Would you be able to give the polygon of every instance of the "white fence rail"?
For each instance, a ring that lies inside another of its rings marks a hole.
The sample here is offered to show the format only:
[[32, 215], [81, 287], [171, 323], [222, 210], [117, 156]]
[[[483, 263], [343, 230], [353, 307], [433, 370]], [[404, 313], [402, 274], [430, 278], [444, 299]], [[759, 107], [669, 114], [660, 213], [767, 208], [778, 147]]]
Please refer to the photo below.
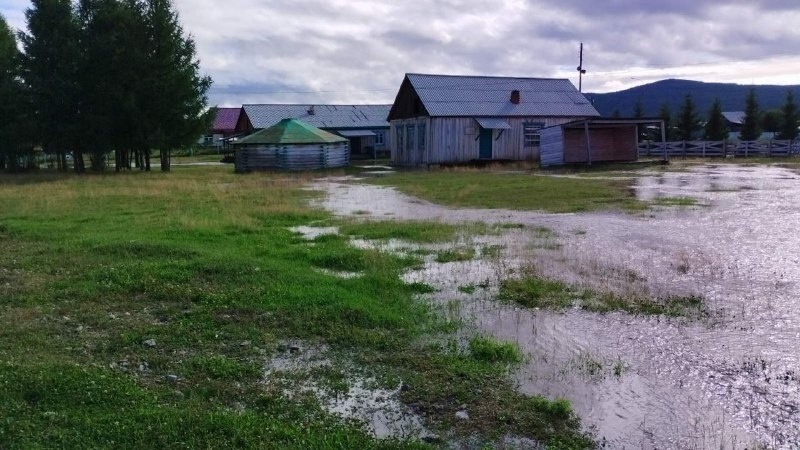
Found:
[[724, 157], [728, 156], [745, 157], [782, 157], [794, 155], [800, 156], [800, 140], [771, 140], [767, 141], [693, 141], [661, 142], [641, 142], [638, 147], [639, 156], [662, 157]]

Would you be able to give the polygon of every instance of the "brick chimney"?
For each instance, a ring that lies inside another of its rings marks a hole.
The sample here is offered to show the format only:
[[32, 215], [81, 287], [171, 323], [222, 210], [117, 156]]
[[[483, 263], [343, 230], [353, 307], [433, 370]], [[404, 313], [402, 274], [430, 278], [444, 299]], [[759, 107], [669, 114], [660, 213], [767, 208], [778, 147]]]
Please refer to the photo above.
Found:
[[308, 114], [311, 115], [315, 115], [315, 109], [314, 105], [310, 105], [307, 111]]
[[512, 90], [510, 100], [512, 104], [518, 105], [520, 102], [520, 91], [518, 90]]

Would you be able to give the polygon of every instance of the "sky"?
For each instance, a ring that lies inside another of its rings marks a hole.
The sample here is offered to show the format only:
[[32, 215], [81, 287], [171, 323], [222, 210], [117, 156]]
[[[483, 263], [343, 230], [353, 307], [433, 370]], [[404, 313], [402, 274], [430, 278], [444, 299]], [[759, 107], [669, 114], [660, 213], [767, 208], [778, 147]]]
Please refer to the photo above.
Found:
[[[416, 73], [569, 78], [577, 86], [578, 45], [584, 42], [584, 92], [611, 92], [667, 78], [747, 84], [800, 84], [800, 3], [795, 0], [657, 0], [503, 0], [173, 0], [184, 28], [196, 42], [202, 71], [215, 80], [210, 95], [211, 105], [236, 106], [246, 103], [392, 103], [405, 73]], [[24, 30], [29, 0], [0, 0], [0, 12], [14, 29]]]

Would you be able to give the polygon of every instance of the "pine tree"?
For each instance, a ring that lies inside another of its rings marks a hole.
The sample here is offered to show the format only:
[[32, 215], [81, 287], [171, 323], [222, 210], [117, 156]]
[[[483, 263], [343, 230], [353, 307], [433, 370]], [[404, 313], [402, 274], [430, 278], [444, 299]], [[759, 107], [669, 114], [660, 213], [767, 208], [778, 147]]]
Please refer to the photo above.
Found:
[[675, 134], [672, 125], [672, 114], [670, 109], [669, 104], [665, 103], [660, 106], [659, 116], [663, 123], [664, 129], [664, 134], [667, 141], [671, 141], [675, 139]]
[[684, 141], [688, 141], [693, 139], [695, 133], [700, 127], [699, 121], [691, 94], [687, 94], [678, 117], [678, 121], [677, 125], [678, 131], [678, 138]]
[[644, 118], [645, 113], [644, 112], [644, 108], [641, 99], [637, 99], [637, 100], [634, 106], [634, 113], [633, 117], [637, 119], [641, 119]]
[[722, 107], [719, 98], [715, 99], [710, 111], [705, 127], [704, 139], [712, 141], [719, 141], [727, 139], [728, 135], [727, 125], [726, 124], [725, 119], [722, 113]]
[[755, 141], [762, 135], [761, 122], [761, 116], [756, 96], [755, 90], [751, 89], [746, 97], [745, 114], [740, 135], [741, 140], [746, 141]]
[[27, 91], [20, 77], [20, 55], [17, 47], [16, 38], [2, 15], [0, 15], [0, 118], [0, 169], [4, 169], [14, 172], [33, 165], [32, 148], [29, 142], [32, 132], [29, 126], [33, 122], [30, 117], [31, 109], [28, 100]]
[[795, 102], [794, 94], [792, 90], [788, 90], [785, 102], [781, 109], [782, 117], [779, 138], [787, 140], [795, 140], [798, 136], [798, 125], [800, 125], [800, 115], [798, 112], [798, 106]]
[[189, 37], [185, 36], [177, 15], [174, 11], [170, 0], [142, 0], [148, 34], [147, 46], [150, 56], [148, 65], [143, 75], [146, 91], [143, 95], [143, 101], [145, 114], [142, 118], [148, 126], [147, 146], [144, 150], [149, 164], [149, 149], [158, 149], [160, 153], [161, 171], [169, 171], [171, 150], [193, 144], [209, 125], [212, 118], [207, 105], [207, 94], [212, 82], [209, 76], [200, 76], [194, 41]]
[[76, 141], [82, 130], [78, 113], [81, 109], [77, 70], [81, 59], [78, 44], [80, 30], [73, 14], [72, 6], [70, 0], [31, 0], [31, 6], [26, 12], [28, 33], [20, 34], [20, 39], [23, 47], [22, 68], [23, 76], [29, 89], [35, 113], [35, 134], [46, 152], [57, 156], [58, 166], [62, 171], [67, 169], [66, 153], [70, 150], [75, 150], [75, 171], [83, 171], [82, 156], [76, 146]]

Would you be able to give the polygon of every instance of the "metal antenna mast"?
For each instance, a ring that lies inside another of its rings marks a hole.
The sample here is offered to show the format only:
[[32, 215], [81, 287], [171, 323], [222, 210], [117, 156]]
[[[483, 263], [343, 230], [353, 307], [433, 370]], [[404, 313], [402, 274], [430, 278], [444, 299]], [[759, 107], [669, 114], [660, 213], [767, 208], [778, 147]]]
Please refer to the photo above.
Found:
[[585, 69], [583, 69], [583, 44], [581, 41], [580, 46], [579, 61], [579, 65], [577, 68], [578, 74], [579, 72], [579, 92], [582, 92], [582, 78], [583, 74], [587, 74]]

